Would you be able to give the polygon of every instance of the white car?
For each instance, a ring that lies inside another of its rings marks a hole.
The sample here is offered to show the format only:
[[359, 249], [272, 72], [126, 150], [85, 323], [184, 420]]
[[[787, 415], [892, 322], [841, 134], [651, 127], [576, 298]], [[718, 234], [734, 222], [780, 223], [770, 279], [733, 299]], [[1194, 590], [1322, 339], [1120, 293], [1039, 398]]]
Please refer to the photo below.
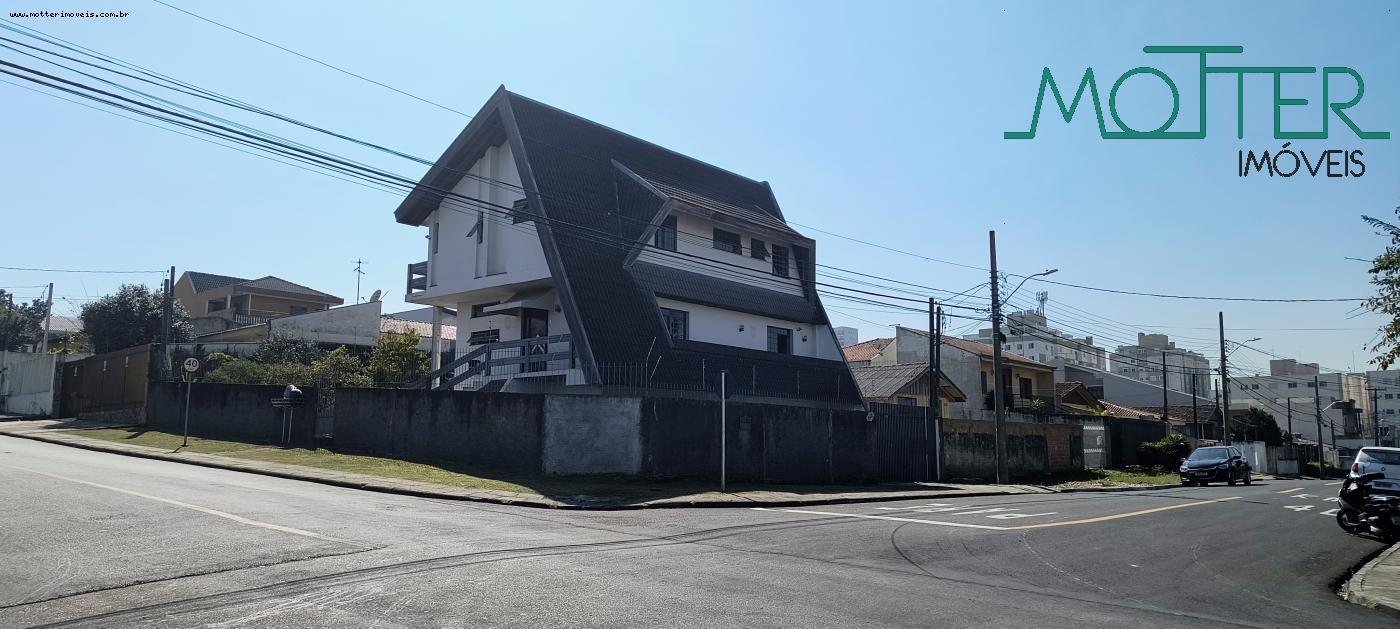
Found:
[[1390, 447], [1362, 447], [1355, 457], [1355, 461], [1351, 467], [1352, 477], [1375, 472], [1379, 472], [1385, 475], [1384, 479], [1378, 479], [1372, 482], [1371, 486], [1373, 490], [1400, 494], [1400, 448]]

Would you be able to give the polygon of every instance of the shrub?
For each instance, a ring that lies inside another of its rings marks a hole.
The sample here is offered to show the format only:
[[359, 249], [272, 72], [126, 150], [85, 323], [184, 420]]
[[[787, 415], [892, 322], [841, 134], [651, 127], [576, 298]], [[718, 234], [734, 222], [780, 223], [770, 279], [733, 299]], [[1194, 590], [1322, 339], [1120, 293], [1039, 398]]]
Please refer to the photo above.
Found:
[[1158, 467], [1166, 469], [1171, 469], [1179, 465], [1181, 459], [1190, 455], [1191, 447], [1189, 442], [1184, 435], [1173, 433], [1157, 441], [1140, 444], [1138, 448], [1139, 458], [1142, 465], [1146, 467]]

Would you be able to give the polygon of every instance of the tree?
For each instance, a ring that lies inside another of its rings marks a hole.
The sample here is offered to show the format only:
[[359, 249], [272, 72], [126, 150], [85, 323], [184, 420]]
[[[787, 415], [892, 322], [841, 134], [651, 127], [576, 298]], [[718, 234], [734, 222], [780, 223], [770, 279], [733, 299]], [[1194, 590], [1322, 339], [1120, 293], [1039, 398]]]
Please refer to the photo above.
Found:
[[324, 356], [326, 352], [313, 342], [285, 336], [273, 335], [260, 345], [254, 357], [258, 362], [267, 363], [280, 363], [285, 362], [310, 364]]
[[383, 387], [403, 387], [427, 374], [430, 368], [431, 360], [428, 354], [418, 349], [421, 338], [414, 331], [404, 332], [385, 332], [378, 338], [369, 358], [369, 374], [375, 385]]
[[[1376, 235], [1389, 236], [1390, 243], [1383, 252], [1372, 260], [1371, 281], [1378, 294], [1364, 302], [1364, 306], [1373, 312], [1387, 316], [1388, 321], [1379, 329], [1379, 339], [1368, 349], [1379, 353], [1372, 361], [1383, 370], [1400, 360], [1400, 226], [1368, 216], [1362, 215], [1363, 220], [1378, 230]], [[1396, 213], [1400, 216], [1400, 207], [1396, 207]]]
[[22, 302], [12, 303], [14, 295], [0, 289], [0, 350], [9, 351], [17, 351], [25, 347], [35, 345], [41, 340], [43, 333], [43, 322], [46, 309], [44, 300], [37, 299], [27, 305]]
[[[160, 340], [163, 317], [163, 292], [154, 292], [142, 285], [122, 285], [117, 292], [83, 306], [80, 317], [96, 353], [104, 353]], [[193, 327], [185, 310], [177, 300], [174, 305], [173, 342], [184, 342], [193, 339]]]
[[1262, 441], [1267, 445], [1274, 446], [1281, 445], [1284, 441], [1284, 436], [1275, 418], [1270, 414], [1258, 408], [1250, 408], [1244, 415], [1234, 422], [1233, 429], [1233, 436], [1236, 441]]

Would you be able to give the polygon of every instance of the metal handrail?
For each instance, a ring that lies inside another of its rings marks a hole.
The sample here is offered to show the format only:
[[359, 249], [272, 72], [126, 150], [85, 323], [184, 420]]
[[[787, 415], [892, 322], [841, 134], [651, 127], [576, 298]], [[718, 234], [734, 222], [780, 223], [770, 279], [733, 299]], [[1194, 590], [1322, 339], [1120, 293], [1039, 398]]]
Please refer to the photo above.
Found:
[[[457, 358], [425, 376], [416, 386], [438, 390], [446, 390], [467, 379], [488, 370], [493, 366], [523, 364], [565, 359], [572, 357], [572, 349], [567, 352], [552, 352], [497, 358], [492, 357], [494, 351], [543, 345], [547, 348], [549, 344], [571, 342], [571, 335], [565, 334], [504, 341], [485, 344]], [[436, 386], [431, 385], [434, 380], [449, 374], [474, 360], [482, 359], [483, 355], [486, 358], [476, 365], [443, 381]]]

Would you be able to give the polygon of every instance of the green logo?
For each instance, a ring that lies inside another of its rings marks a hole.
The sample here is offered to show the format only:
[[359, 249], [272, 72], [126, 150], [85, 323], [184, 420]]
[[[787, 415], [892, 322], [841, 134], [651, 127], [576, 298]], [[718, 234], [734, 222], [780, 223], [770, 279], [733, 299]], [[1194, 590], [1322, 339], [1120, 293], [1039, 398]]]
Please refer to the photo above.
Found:
[[[1068, 105], [1049, 67], [1043, 69], [1029, 130], [1024, 132], [1004, 132], [1004, 139], [1035, 139], [1048, 87], [1062, 118], [1068, 124], [1083, 104], [1086, 90], [1091, 100], [1100, 136], [1105, 139], [1206, 139], [1207, 95], [1207, 77], [1214, 74], [1235, 75], [1237, 88], [1237, 138], [1243, 139], [1245, 103], [1244, 84], [1247, 74], [1273, 75], [1273, 137], [1279, 139], [1328, 139], [1330, 119], [1335, 115], [1360, 139], [1389, 139], [1389, 131], [1363, 131], [1346, 112], [1360, 103], [1364, 94], [1364, 82], [1360, 74], [1350, 67], [1321, 67], [1321, 131], [1284, 131], [1281, 121], [1283, 107], [1306, 107], [1310, 100], [1303, 98], [1287, 98], [1283, 96], [1282, 79], [1285, 74], [1318, 74], [1318, 67], [1284, 66], [1255, 67], [1243, 66], [1212, 66], [1208, 64], [1208, 54], [1242, 54], [1243, 46], [1146, 46], [1142, 50], [1148, 54], [1199, 54], [1199, 129], [1192, 131], [1172, 131], [1180, 109], [1180, 94], [1176, 84], [1167, 74], [1155, 68], [1144, 66], [1132, 68], [1117, 78], [1109, 91], [1108, 111], [1118, 130], [1109, 130], [1105, 123], [1098, 86], [1092, 68], [1086, 69]], [[1130, 128], [1120, 117], [1117, 104], [1118, 91], [1128, 79], [1140, 75], [1149, 75], [1162, 81], [1170, 90], [1172, 101], [1171, 113], [1157, 128], [1147, 131]], [[1345, 102], [1333, 102], [1330, 90], [1333, 75], [1347, 75], [1355, 81], [1355, 95]]]

